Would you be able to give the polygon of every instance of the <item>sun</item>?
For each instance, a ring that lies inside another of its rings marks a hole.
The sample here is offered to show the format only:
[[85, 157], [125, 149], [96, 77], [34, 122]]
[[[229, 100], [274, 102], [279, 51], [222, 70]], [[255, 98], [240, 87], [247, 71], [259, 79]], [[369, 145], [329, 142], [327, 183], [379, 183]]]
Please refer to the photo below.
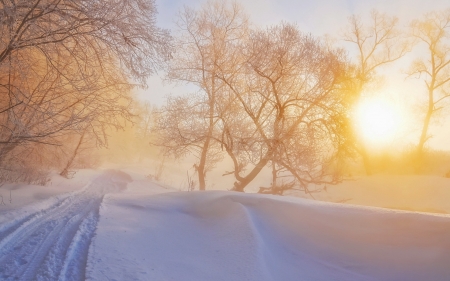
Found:
[[401, 127], [402, 119], [401, 110], [392, 102], [379, 98], [373, 97], [375, 98], [367, 98], [363, 99], [357, 104], [354, 116], [358, 134], [362, 137], [367, 144], [376, 145], [381, 145], [389, 143], [395, 140]]

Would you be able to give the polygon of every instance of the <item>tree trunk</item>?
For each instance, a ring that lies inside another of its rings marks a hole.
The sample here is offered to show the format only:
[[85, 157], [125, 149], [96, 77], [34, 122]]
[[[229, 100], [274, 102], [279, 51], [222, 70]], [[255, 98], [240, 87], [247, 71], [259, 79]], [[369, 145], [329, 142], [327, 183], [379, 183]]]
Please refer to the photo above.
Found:
[[272, 190], [274, 190], [276, 188], [277, 184], [277, 174], [276, 165], [274, 161], [272, 161]]
[[199, 164], [197, 168], [197, 171], [199, 183], [199, 190], [203, 191], [206, 190], [206, 186], [205, 175], [206, 177], [205, 168], [206, 164], [207, 152], [209, 147], [210, 139], [208, 136], [203, 146]]
[[208, 117], [209, 121], [209, 125], [207, 135], [203, 146], [199, 164], [198, 168], [199, 190], [206, 190], [206, 179], [205, 181], [206, 173], [205, 169], [207, 158], [207, 153], [209, 148], [214, 127], [214, 114], [215, 96], [216, 92], [215, 81], [215, 76], [214, 71], [211, 77], [211, 90], [209, 94], [209, 115]]
[[259, 161], [248, 175], [242, 178], [238, 181], [234, 183], [233, 191], [243, 192], [245, 187], [252, 181], [267, 164], [269, 161], [270, 157], [265, 157]]
[[372, 168], [371, 168], [369, 156], [365, 147], [362, 144], [360, 151], [361, 156], [362, 158], [365, 171], [366, 175], [369, 176], [373, 174]]
[[84, 130], [81, 136], [73, 153], [66, 165], [62, 172], [61, 171], [60, 175], [66, 178], [68, 178], [69, 169], [70, 169], [78, 153], [80, 147], [83, 141], [86, 131], [87, 130]]
[[[417, 148], [417, 152], [415, 166], [415, 172], [417, 175], [421, 171], [423, 163], [423, 152], [424, 146], [428, 138], [427, 136], [430, 123], [434, 108], [433, 90], [431, 88], [429, 91], [429, 101], [427, 113], [424, 122], [419, 142]], [[431, 82], [434, 84], [434, 80]]]

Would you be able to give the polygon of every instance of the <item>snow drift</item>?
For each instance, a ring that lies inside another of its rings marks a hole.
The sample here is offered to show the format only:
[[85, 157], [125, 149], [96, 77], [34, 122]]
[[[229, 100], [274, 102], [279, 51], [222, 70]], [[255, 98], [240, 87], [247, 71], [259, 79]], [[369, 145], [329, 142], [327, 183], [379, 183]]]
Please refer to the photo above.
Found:
[[450, 216], [401, 211], [327, 203], [289, 197], [278, 197], [217, 191], [201, 192], [176, 192], [153, 195], [154, 191], [146, 194], [144, 189], [155, 190], [149, 186], [141, 187], [138, 195], [132, 192], [127, 192], [107, 195], [102, 205], [96, 236], [91, 246], [87, 274], [89, 280], [305, 280], [450, 280]]

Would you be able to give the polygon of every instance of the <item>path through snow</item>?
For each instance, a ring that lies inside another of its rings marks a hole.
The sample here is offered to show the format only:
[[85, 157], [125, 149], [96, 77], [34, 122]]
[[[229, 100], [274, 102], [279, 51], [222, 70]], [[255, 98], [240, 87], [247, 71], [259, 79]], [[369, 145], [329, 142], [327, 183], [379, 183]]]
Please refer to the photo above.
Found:
[[131, 179], [126, 173], [109, 170], [99, 176], [80, 191], [70, 193], [69, 195], [57, 200], [49, 200], [43, 209], [32, 212], [19, 211], [16, 217], [11, 221], [0, 226], [0, 280], [85, 280], [85, 272], [90, 244], [95, 232], [99, 216], [99, 211], [101, 203], [105, 194], [123, 190]]

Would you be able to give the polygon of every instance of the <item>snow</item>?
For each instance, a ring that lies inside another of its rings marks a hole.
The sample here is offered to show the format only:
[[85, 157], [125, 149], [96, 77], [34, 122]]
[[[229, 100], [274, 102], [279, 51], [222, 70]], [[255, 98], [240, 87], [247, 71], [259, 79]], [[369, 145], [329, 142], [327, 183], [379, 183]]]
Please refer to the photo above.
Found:
[[[450, 214], [450, 178], [446, 178], [437, 176], [413, 175], [375, 175], [346, 181], [337, 185], [328, 185], [325, 192], [312, 194], [317, 200], [331, 202], [342, 202], [364, 206], [373, 206], [391, 209]], [[297, 193], [297, 195], [307, 198], [312, 198], [302, 193]]]
[[[327, 192], [313, 194], [326, 202], [288, 196], [284, 197], [223, 191], [184, 192], [151, 182], [140, 172], [107, 170], [103, 171], [82, 171], [73, 180], [63, 180], [47, 189], [45, 198], [22, 194], [39, 188], [35, 186], [16, 186], [16, 198], [25, 198], [15, 206], [0, 206], [0, 280], [215, 280], [450, 280], [450, 188], [449, 179], [435, 177], [385, 176], [370, 177], [327, 187]], [[397, 210], [391, 208], [425, 211], [439, 210], [433, 213]], [[346, 198], [350, 198], [346, 204], [332, 203]]]
[[41, 204], [48, 199], [52, 201], [57, 198], [54, 196], [66, 196], [67, 193], [79, 190], [85, 186], [88, 182], [98, 175], [98, 171], [92, 170], [80, 170], [74, 176], [74, 178], [69, 180], [56, 174], [52, 176], [50, 182], [45, 186], [32, 185], [16, 183], [12, 184], [7, 184], [0, 186], [0, 194], [3, 198], [3, 204], [1, 204], [1, 197], [0, 200], [0, 224], [8, 211], [19, 208], [23, 206], [35, 203]]
[[[5, 214], [10, 219], [0, 225], [0, 280], [59, 280], [75, 280], [84, 280], [86, 266], [90, 244], [94, 236], [99, 216], [99, 209], [105, 194], [124, 190], [132, 177], [120, 171], [104, 171], [93, 179], [84, 188], [63, 195], [59, 195]], [[26, 186], [17, 190], [27, 190]]]

